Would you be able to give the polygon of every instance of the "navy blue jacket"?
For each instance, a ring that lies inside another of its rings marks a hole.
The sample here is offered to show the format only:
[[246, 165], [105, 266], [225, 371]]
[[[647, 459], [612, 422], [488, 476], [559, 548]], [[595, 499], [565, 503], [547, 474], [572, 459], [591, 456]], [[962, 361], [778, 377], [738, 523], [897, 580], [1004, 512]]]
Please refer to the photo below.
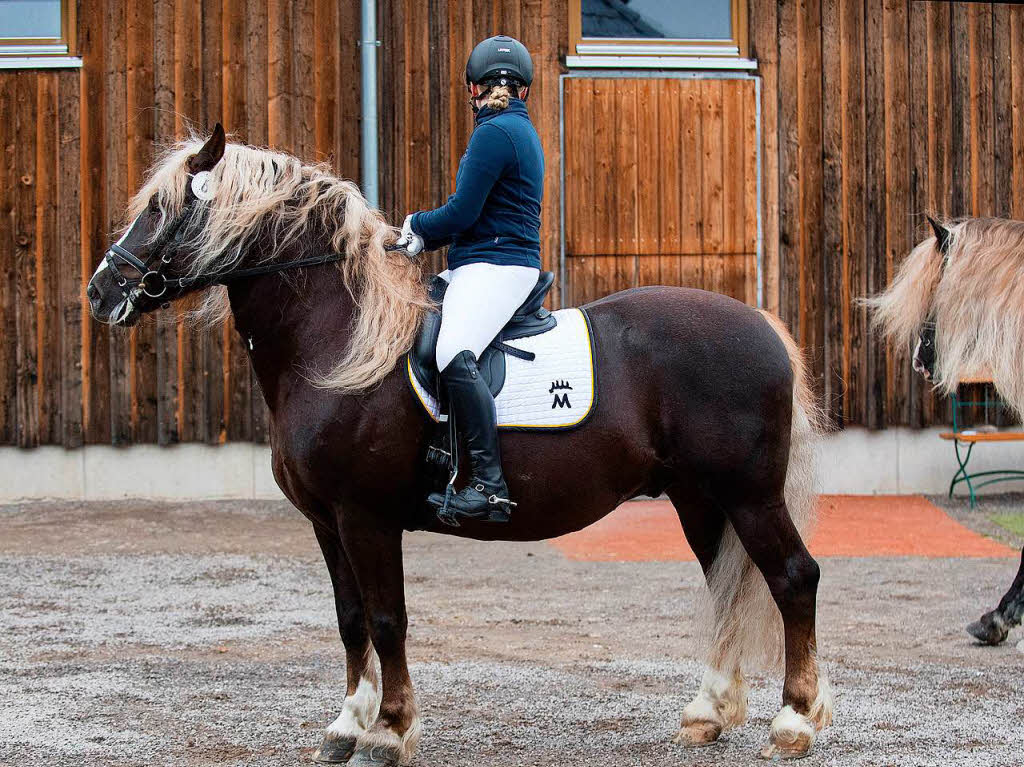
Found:
[[512, 98], [507, 109], [496, 111], [485, 107], [477, 113], [475, 128], [466, 151], [460, 161], [456, 179], [456, 191], [444, 205], [434, 210], [415, 213], [411, 223], [413, 231], [424, 238], [428, 250], [450, 244], [447, 256], [449, 269], [476, 262], [540, 268], [540, 214], [543, 191], [544, 157], [540, 141], [524, 102]]

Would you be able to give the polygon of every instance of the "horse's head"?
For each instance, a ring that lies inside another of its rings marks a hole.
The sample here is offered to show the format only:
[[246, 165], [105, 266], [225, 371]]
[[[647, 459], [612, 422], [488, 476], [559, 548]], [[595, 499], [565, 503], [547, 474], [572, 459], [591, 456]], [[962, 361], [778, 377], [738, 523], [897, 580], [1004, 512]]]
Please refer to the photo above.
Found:
[[[936, 325], [933, 314], [929, 312], [926, 319], [919, 328], [917, 341], [913, 353], [913, 369], [920, 374], [927, 380], [931, 380], [934, 376], [936, 360]], [[951, 235], [950, 229], [929, 216], [928, 220], [932, 227], [935, 235], [935, 243], [933, 251], [937, 255], [940, 266], [940, 279], [948, 258]]]
[[158, 308], [200, 286], [188, 278], [188, 242], [196, 227], [202, 223], [204, 203], [212, 198], [210, 173], [224, 155], [226, 141], [225, 132], [218, 122], [211, 136], [198, 152], [188, 157], [185, 162], [190, 181], [176, 200], [164, 192], [154, 191], [143, 210], [137, 213], [122, 236], [105, 253], [86, 289], [93, 318], [111, 325], [131, 326], [144, 314]]
[[944, 274], [955, 232], [947, 225], [928, 217], [935, 235], [920, 242], [904, 260], [889, 287], [882, 293], [865, 301], [874, 311], [872, 322], [899, 350], [913, 350], [913, 368], [927, 379], [933, 379], [937, 360], [936, 348], [936, 320], [933, 303]]

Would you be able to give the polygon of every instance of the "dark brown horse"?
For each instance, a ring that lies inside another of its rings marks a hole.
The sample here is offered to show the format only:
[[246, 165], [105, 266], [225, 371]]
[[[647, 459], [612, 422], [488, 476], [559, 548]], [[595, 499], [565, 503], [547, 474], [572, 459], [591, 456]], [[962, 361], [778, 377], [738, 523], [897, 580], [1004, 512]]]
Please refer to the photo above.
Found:
[[[349, 682], [340, 716], [327, 729], [316, 759], [355, 765], [394, 764], [410, 758], [421, 730], [405, 655], [407, 621], [403, 587], [402, 532], [418, 524], [428, 486], [423, 458], [429, 422], [410, 392], [399, 363], [412, 341], [427, 301], [418, 266], [383, 246], [394, 234], [351, 184], [289, 156], [226, 142], [219, 125], [208, 142], [186, 141], [163, 157], [130, 208], [131, 224], [88, 284], [88, 296], [95, 319], [125, 326], [167, 301], [204, 288], [199, 314], [230, 312], [246, 344], [270, 413], [274, 475], [285, 494], [311, 522], [331, 574]], [[562, 434], [505, 433], [502, 442], [505, 470], [518, 505], [509, 525], [427, 523], [433, 531], [480, 539], [539, 540], [584, 528], [634, 496], [669, 494], [710, 585], [710, 667], [695, 698], [684, 710], [679, 739], [705, 745], [746, 718], [744, 663], [785, 646], [784, 706], [773, 721], [764, 755], [802, 756], [831, 717], [831, 696], [815, 655], [815, 602], [819, 572], [797, 529], [809, 517], [813, 420], [796, 345], [776, 319], [731, 299], [702, 291], [656, 287], [623, 292], [586, 306], [598, 356], [598, 407], [583, 427]]]

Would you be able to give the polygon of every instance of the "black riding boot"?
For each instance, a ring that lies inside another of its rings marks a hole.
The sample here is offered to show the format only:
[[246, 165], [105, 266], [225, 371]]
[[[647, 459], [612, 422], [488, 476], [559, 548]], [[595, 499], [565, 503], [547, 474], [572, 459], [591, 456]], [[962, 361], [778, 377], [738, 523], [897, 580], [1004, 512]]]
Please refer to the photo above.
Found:
[[[441, 374], [448, 391], [450, 410], [454, 414], [456, 428], [468, 450], [471, 467], [471, 476], [468, 485], [450, 499], [444, 521], [453, 525], [460, 518], [499, 522], [508, 522], [511, 504], [508, 498], [508, 490], [502, 474], [494, 400], [478, 369], [476, 357], [468, 350], [457, 355]], [[427, 501], [441, 509], [446, 495], [434, 492]]]

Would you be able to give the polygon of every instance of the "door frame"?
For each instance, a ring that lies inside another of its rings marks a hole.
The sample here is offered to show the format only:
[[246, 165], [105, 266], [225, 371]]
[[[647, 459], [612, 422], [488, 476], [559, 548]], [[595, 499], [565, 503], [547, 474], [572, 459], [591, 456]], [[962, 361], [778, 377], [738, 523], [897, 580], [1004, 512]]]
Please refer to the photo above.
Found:
[[763, 197], [761, 87], [761, 76], [745, 72], [719, 72], [654, 70], [644, 71], [621, 69], [588, 69], [562, 73], [559, 77], [559, 151], [560, 197], [559, 202], [560, 252], [559, 256], [560, 308], [566, 308], [565, 289], [567, 277], [565, 209], [566, 203], [564, 86], [567, 79], [626, 79], [753, 80], [755, 87], [756, 195], [756, 304], [759, 309], [764, 307], [764, 277], [762, 207]]

